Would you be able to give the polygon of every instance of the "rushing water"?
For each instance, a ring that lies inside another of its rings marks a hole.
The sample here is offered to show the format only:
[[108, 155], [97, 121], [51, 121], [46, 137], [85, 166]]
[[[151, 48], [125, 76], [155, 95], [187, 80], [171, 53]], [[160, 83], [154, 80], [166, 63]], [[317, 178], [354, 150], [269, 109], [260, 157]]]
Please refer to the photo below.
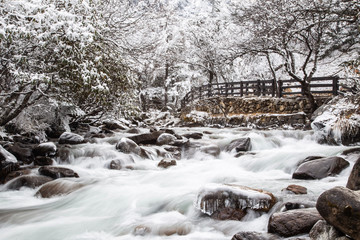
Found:
[[[320, 145], [315, 142], [311, 132], [295, 131], [244, 131], [240, 129], [199, 129], [174, 129], [179, 134], [196, 131], [205, 133], [202, 140], [190, 140], [201, 145], [214, 144], [223, 147], [234, 139], [242, 137], [251, 137], [253, 153], [236, 158], [232, 154], [222, 151], [219, 157], [214, 157], [198, 151], [183, 155], [181, 160], [177, 160], [177, 165], [166, 169], [158, 168], [157, 164], [162, 158], [154, 156], [151, 160], [132, 156], [136, 163], [130, 163], [135, 170], [110, 170], [106, 168], [112, 159], [123, 159], [128, 157], [114, 149], [116, 141], [127, 134], [119, 133], [111, 138], [101, 139], [96, 142], [74, 146], [70, 156], [70, 163], [58, 165], [74, 169], [81, 178], [68, 180], [84, 183], [86, 186], [68, 195], [44, 199], [34, 196], [38, 189], [23, 188], [19, 191], [5, 191], [3, 186], [0, 193], [0, 240], [62, 240], [163, 239], [230, 239], [238, 231], [253, 231], [266, 232], [270, 214], [249, 213], [242, 221], [218, 221], [202, 216], [194, 206], [200, 188], [212, 183], [234, 183], [272, 192], [280, 201], [271, 211], [278, 209], [282, 202], [296, 198], [300, 201], [314, 203], [321, 192], [336, 186], [345, 186], [355, 159], [347, 158], [351, 165], [338, 176], [313, 181], [293, 180], [292, 175], [298, 161], [310, 156], [337, 156], [348, 147]], [[290, 184], [298, 184], [308, 188], [308, 194], [304, 196], [297, 196], [284, 193], [282, 190]], [[153, 147], [146, 147], [151, 151]]]

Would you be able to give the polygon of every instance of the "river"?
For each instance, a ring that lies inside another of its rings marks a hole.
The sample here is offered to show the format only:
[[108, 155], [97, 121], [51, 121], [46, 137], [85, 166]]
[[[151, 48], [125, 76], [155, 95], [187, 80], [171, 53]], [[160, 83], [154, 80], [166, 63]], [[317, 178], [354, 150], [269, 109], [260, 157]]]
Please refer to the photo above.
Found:
[[[242, 137], [251, 137], [252, 153], [236, 158], [234, 154], [222, 151], [220, 156], [216, 157], [200, 152], [185, 153], [175, 166], [165, 169], [156, 167], [161, 158], [155, 156], [151, 159], [144, 159], [134, 156], [133, 170], [111, 170], [106, 167], [111, 159], [124, 158], [124, 154], [115, 150], [115, 143], [119, 139], [130, 134], [118, 133], [112, 137], [98, 140], [94, 143], [88, 143], [74, 146], [70, 155], [70, 162], [57, 165], [71, 168], [79, 174], [80, 178], [70, 180], [86, 184], [86, 186], [68, 195], [44, 199], [34, 196], [38, 189], [23, 188], [18, 191], [11, 191], [0, 188], [0, 240], [95, 240], [156, 239], [225, 239], [230, 240], [233, 235], [240, 231], [251, 231], [266, 232], [270, 214], [281, 207], [281, 203], [290, 200], [297, 200], [314, 204], [317, 198], [322, 192], [335, 186], [345, 186], [355, 160], [351, 156], [347, 158], [351, 165], [339, 175], [319, 180], [293, 180], [292, 174], [296, 167], [297, 162], [309, 156], [338, 156], [349, 147], [323, 145], [317, 144], [311, 131], [280, 130], [262, 131], [238, 129], [186, 128], [174, 128], [175, 132], [179, 135], [190, 132], [206, 132], [201, 140], [190, 140], [200, 145], [213, 144], [223, 147], [234, 139]], [[212, 183], [233, 183], [264, 190], [272, 192], [278, 199], [279, 203], [267, 214], [250, 213], [241, 221], [217, 221], [203, 216], [194, 206], [200, 188]], [[292, 184], [304, 185], [308, 190], [308, 194], [300, 196], [288, 194], [281, 190]], [[149, 146], [145, 148], [153, 152], [153, 147]]]

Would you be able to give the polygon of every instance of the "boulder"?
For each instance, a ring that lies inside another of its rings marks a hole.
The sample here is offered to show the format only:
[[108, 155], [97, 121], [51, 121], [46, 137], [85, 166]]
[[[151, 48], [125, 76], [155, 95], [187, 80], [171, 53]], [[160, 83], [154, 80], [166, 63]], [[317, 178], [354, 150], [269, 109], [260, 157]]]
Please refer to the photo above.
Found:
[[36, 146], [33, 150], [34, 157], [35, 156], [46, 156], [51, 157], [55, 156], [57, 152], [57, 148], [55, 144], [52, 142], [45, 142], [47, 143], [42, 143]]
[[19, 165], [15, 156], [6, 150], [0, 145], [0, 183], [3, 183], [7, 175], [12, 172], [18, 170], [20, 166]]
[[196, 207], [202, 212], [216, 219], [223, 220], [241, 220], [246, 214], [247, 209], [251, 209], [260, 212], [268, 212], [273, 207], [276, 202], [276, 198], [269, 192], [238, 185], [222, 184], [212, 184], [201, 189], [197, 198]]
[[34, 160], [34, 165], [39, 166], [44, 166], [53, 165], [54, 161], [52, 158], [45, 156], [37, 156]]
[[321, 179], [329, 176], [333, 176], [340, 173], [342, 170], [349, 166], [349, 162], [344, 159], [340, 157], [330, 157], [326, 158], [321, 158], [306, 162], [300, 165], [294, 172], [292, 177], [295, 179]]
[[166, 168], [170, 167], [171, 166], [175, 166], [177, 165], [176, 160], [165, 158], [163, 159], [159, 162], [157, 166], [159, 167]]
[[337, 144], [350, 145], [355, 143], [360, 142], [360, 123], [359, 119], [360, 115], [360, 93], [356, 93], [358, 94], [352, 95], [338, 96], [334, 98], [328, 103], [323, 105], [312, 114], [312, 123], [311, 125], [320, 142], [324, 142], [332, 144]]
[[360, 154], [360, 147], [355, 147], [357, 148], [352, 148], [344, 151], [343, 150], [342, 155], [348, 156], [346, 155], [355, 154]]
[[65, 132], [61, 134], [59, 138], [59, 144], [72, 144], [70, 145], [76, 144], [80, 144], [85, 142], [83, 137], [75, 133], [67, 132]]
[[25, 175], [16, 178], [8, 182], [5, 186], [7, 189], [14, 190], [18, 190], [22, 187], [35, 188], [53, 180], [52, 178], [44, 176], [34, 175]]
[[230, 144], [225, 147], [225, 151], [227, 151], [229, 152], [235, 149], [236, 152], [240, 152], [249, 151], [251, 148], [251, 139], [249, 138], [239, 138], [241, 139], [236, 139], [230, 142]]
[[31, 171], [30, 169], [19, 169], [21, 170], [14, 171], [9, 173], [6, 177], [4, 181], [4, 183], [6, 183], [20, 176], [27, 175], [28, 175], [32, 172]]
[[150, 144], [155, 145], [159, 136], [165, 132], [162, 131], [153, 131], [155, 132], [146, 133], [132, 136], [128, 137], [128, 138], [132, 140], [137, 144]]
[[211, 155], [215, 157], [218, 157], [219, 156], [221, 151], [219, 147], [216, 145], [206, 145], [208, 146], [203, 146], [199, 148], [200, 151], [207, 154]]
[[326, 191], [320, 195], [317, 201], [316, 207], [323, 218], [330, 224], [342, 232], [348, 235], [356, 240], [360, 240], [360, 191], [355, 191], [348, 189], [344, 187], [336, 187]]
[[115, 130], [119, 129], [122, 130], [126, 130], [129, 128], [126, 126], [121, 122], [117, 120], [106, 120], [104, 121], [103, 122], [103, 123], [105, 127], [106, 128], [110, 130]]
[[25, 144], [17, 142], [14, 143], [7, 146], [6, 147], [7, 152], [8, 151], [15, 156], [17, 160], [26, 164], [29, 164], [33, 162], [34, 158], [32, 151], [33, 151], [33, 145], [31, 144]]
[[132, 153], [139, 154], [140, 152], [140, 147], [132, 140], [128, 138], [121, 138], [117, 144], [116, 145], [116, 149], [120, 151], [121, 152], [128, 154]]
[[323, 156], [310, 156], [302, 160], [297, 163], [297, 166], [299, 166], [304, 163], [312, 161], [317, 159], [326, 158]]
[[190, 139], [190, 138], [195, 139], [202, 139], [203, 135], [203, 133], [194, 132], [192, 133], [184, 134], [183, 137]]
[[284, 190], [292, 193], [295, 194], [299, 195], [300, 194], [307, 194], [307, 188], [299, 185], [290, 185], [285, 189]]
[[177, 139], [175, 136], [168, 133], [163, 133], [158, 137], [157, 142], [157, 144], [160, 145], [169, 145], [174, 144]]
[[344, 234], [339, 231], [334, 227], [330, 225], [324, 220], [320, 220], [314, 225], [309, 234], [310, 238], [313, 240], [324, 240], [322, 239], [331, 240], [343, 240], [350, 239], [344, 236]]
[[360, 190], [360, 158], [358, 158], [358, 159], [354, 165], [350, 175], [348, 179], [348, 181], [346, 187], [352, 190]]
[[44, 198], [49, 198], [60, 195], [66, 195], [71, 193], [85, 186], [84, 184], [67, 180], [62, 179], [58, 179], [53, 181], [45, 184], [39, 189], [35, 195]]
[[296, 236], [296, 235], [309, 233], [310, 231], [317, 221], [321, 220], [322, 218], [318, 212], [315, 208], [307, 208], [303, 209], [298, 209], [275, 213], [270, 217], [268, 227], [268, 232], [277, 234], [283, 237], [287, 237]]
[[54, 179], [61, 178], [69, 177], [73, 177], [78, 178], [79, 176], [77, 173], [70, 169], [62, 167], [46, 166], [42, 166], [44, 167], [40, 167], [38, 171], [41, 175], [50, 177]]
[[267, 233], [251, 232], [239, 232], [233, 236], [231, 240], [280, 240], [281, 238], [276, 235]]

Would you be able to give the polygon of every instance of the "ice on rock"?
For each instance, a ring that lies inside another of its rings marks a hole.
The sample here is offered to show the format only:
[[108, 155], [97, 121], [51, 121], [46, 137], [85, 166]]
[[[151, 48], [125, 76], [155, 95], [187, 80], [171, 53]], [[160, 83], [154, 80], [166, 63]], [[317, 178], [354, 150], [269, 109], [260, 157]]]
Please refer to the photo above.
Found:
[[198, 195], [196, 206], [200, 211], [210, 216], [219, 211], [223, 209], [227, 209], [242, 210], [250, 209], [263, 212], [268, 212], [276, 202], [275, 196], [269, 192], [262, 190], [254, 189], [247, 187], [238, 185], [222, 184], [212, 184], [206, 186], [201, 189]]

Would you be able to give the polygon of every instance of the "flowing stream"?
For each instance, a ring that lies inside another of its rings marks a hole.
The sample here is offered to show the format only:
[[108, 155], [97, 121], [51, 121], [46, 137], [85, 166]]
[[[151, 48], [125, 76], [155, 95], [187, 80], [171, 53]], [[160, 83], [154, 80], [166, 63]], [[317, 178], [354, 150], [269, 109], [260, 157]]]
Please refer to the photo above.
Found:
[[[70, 155], [70, 163], [62, 163], [57, 165], [74, 169], [81, 177], [67, 180], [83, 183], [87, 186], [67, 195], [45, 199], [34, 196], [38, 189], [23, 188], [18, 191], [7, 190], [0, 186], [0, 240], [86, 240], [159, 239], [231, 239], [234, 234], [240, 231], [251, 231], [266, 232], [269, 217], [272, 212], [278, 210], [285, 201], [294, 200], [314, 204], [317, 198], [322, 192], [335, 186], [344, 186], [356, 159], [346, 158], [351, 164], [340, 175], [319, 180], [293, 180], [292, 175], [298, 162], [309, 156], [338, 156], [349, 147], [320, 145], [315, 142], [312, 132], [296, 131], [246, 131], [242, 129], [178, 128], [174, 131], [179, 135], [191, 132], [206, 132], [201, 140], [190, 140], [199, 145], [215, 144], [222, 148], [235, 139], [242, 137], [251, 137], [252, 153], [236, 158], [233, 153], [222, 151], [218, 158], [199, 151], [185, 152], [175, 166], [165, 169], [156, 166], [162, 158], [154, 155], [152, 159], [143, 159], [133, 155], [134, 163], [129, 162], [133, 169], [111, 170], [107, 168], [111, 160], [129, 158], [115, 149], [115, 144], [121, 137], [131, 135], [120, 133], [110, 138], [99, 139], [95, 142], [73, 146]], [[250, 213], [241, 221], [218, 221], [202, 215], [194, 205], [200, 188], [213, 183], [233, 183], [273, 192], [280, 202], [267, 214]], [[292, 183], [307, 187], [309, 194], [300, 196], [286, 193], [282, 190]], [[161, 147], [147, 146], [147, 150], [155, 152], [155, 148], [161, 151]]]

